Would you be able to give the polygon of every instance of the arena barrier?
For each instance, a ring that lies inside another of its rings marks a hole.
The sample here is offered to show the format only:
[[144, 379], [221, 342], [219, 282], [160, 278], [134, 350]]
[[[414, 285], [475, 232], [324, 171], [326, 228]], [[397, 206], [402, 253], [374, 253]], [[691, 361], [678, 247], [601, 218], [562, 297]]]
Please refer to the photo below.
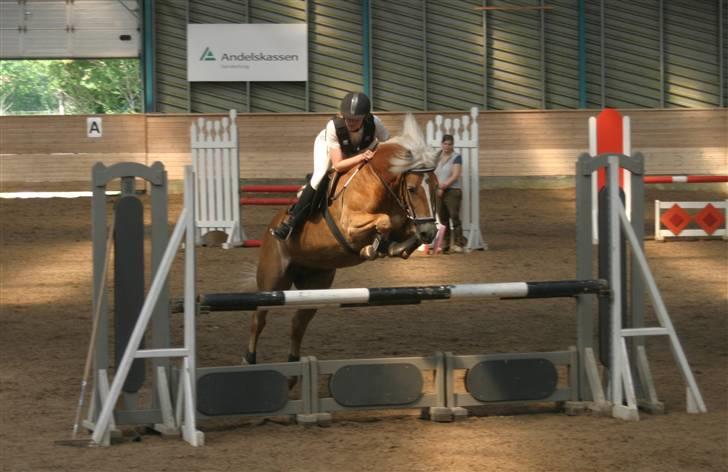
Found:
[[[297, 193], [301, 187], [286, 185], [251, 185], [239, 186], [239, 149], [236, 124], [236, 110], [230, 110], [230, 115], [220, 120], [199, 119], [190, 127], [192, 160], [196, 181], [196, 224], [198, 229], [197, 244], [201, 244], [203, 236], [211, 231], [224, 231], [228, 236], [223, 248], [260, 246], [260, 240], [246, 238], [240, 209], [234, 202], [240, 205], [289, 205], [297, 201], [291, 198], [257, 197], [240, 197], [240, 192], [255, 193]], [[478, 158], [479, 160], [478, 107], [473, 107], [468, 115], [453, 119], [438, 115], [426, 125], [426, 141], [429, 146], [440, 150], [443, 134], [453, 134], [455, 151], [461, 154], [463, 159], [463, 171], [462, 175], [463, 195], [461, 218], [464, 236], [467, 240], [465, 250], [487, 249], [480, 228]]]
[[[659, 335], [667, 336], [688, 389], [687, 411], [706, 412], [706, 407], [645, 259], [634, 224], [628, 221], [619, 197], [617, 172], [620, 165], [632, 171], [633, 187], [641, 188], [642, 156], [606, 155], [593, 158], [585, 154], [577, 162], [577, 281], [530, 283], [526, 282], [402, 288], [290, 291], [221, 296], [203, 295], [200, 300], [211, 306], [248, 308], [273, 305], [319, 306], [323, 305], [362, 306], [410, 303], [458, 298], [530, 298], [546, 296], [575, 296], [577, 303], [577, 348], [554, 352], [459, 356], [443, 352], [424, 357], [320, 361], [310, 356], [290, 363], [204, 368], [196, 367], [195, 320], [198, 308], [195, 284], [195, 234], [193, 168], [186, 167], [185, 203], [110, 387], [106, 391], [93, 427], [92, 443], [108, 445], [114, 410], [134, 359], [142, 358], [178, 358], [175, 422], [185, 440], [196, 446], [204, 444], [204, 436], [197, 428], [197, 421], [206, 417], [290, 414], [303, 424], [329, 422], [333, 411], [396, 408], [425, 408], [434, 420], [449, 420], [467, 413], [466, 406], [477, 405], [566, 401], [575, 409], [585, 405], [623, 419], [637, 420], [637, 404], [658, 404], [643, 345], [629, 342]], [[140, 344], [183, 236], [185, 241], [184, 340], [182, 347], [156, 346], [141, 349]], [[592, 172], [607, 165], [610, 209], [604, 244], [608, 244], [611, 256], [608, 282], [593, 280], [590, 217], [590, 179]], [[656, 310], [659, 327], [644, 327], [643, 320], [629, 320], [623, 328], [623, 297], [619, 251], [620, 230], [627, 237], [632, 249], [632, 269], [644, 279]], [[604, 391], [593, 351], [593, 300], [597, 294], [609, 311], [611, 331], [602, 341], [609, 348], [608, 391]], [[300, 378], [301, 399], [288, 399], [288, 377]], [[456, 370], [466, 370], [466, 393], [452, 391]], [[317, 390], [321, 375], [330, 375], [329, 396], [321, 396]], [[560, 371], [566, 372], [566, 379], [559, 379]]]

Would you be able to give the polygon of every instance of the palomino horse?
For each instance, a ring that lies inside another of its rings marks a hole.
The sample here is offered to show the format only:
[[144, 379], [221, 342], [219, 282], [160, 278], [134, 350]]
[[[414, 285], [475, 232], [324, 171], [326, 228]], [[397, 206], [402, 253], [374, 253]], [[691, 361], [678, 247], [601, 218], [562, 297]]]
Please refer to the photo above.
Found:
[[[293, 284], [297, 289], [325, 289], [331, 287], [337, 269], [356, 265], [380, 256], [408, 257], [420, 244], [432, 242], [436, 233], [434, 200], [437, 184], [433, 171], [436, 164], [436, 153], [427, 148], [423, 135], [412, 115], [408, 114], [405, 120], [403, 134], [378, 145], [372, 160], [352, 169], [333, 183], [325, 216], [319, 213], [312, 216], [286, 241], [279, 241], [267, 231], [263, 240], [257, 270], [257, 282], [259, 291], [289, 290]], [[293, 317], [289, 361], [300, 360], [300, 347], [306, 328], [316, 312], [315, 308], [297, 310]], [[248, 363], [255, 364], [258, 339], [266, 323], [267, 310], [261, 309], [252, 315], [248, 348], [244, 360]], [[286, 216], [283, 210], [270, 223], [269, 228], [276, 226]]]

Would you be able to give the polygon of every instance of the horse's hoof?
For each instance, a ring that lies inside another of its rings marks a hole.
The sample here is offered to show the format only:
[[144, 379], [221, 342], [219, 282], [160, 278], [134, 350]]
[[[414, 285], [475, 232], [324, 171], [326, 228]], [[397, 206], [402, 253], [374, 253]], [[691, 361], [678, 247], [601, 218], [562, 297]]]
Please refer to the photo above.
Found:
[[388, 257], [401, 257], [404, 255], [404, 251], [400, 248], [398, 249], [394, 248], [396, 249], [390, 249], [388, 252]]
[[360, 252], [360, 257], [366, 260], [373, 260], [377, 258], [377, 252], [375, 248], [371, 245], [370, 245], [363, 247]]
[[289, 377], [288, 380], [288, 386], [289, 390], [291, 390], [297, 385], [298, 381], [298, 377]]
[[252, 365], [257, 363], [257, 357], [255, 352], [246, 352], [242, 360], [242, 364], [245, 365]]

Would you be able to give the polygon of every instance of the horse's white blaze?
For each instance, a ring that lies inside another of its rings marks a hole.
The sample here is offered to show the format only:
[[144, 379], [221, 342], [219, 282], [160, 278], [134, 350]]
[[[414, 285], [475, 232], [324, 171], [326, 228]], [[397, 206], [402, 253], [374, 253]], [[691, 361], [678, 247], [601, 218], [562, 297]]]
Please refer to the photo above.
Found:
[[429, 179], [432, 178], [428, 175], [425, 175], [421, 183], [421, 187], [425, 194], [427, 202], [429, 212], [428, 217], [434, 218], [436, 217], [435, 213], [435, 209], [433, 206], [434, 199], [430, 191], [430, 186]]

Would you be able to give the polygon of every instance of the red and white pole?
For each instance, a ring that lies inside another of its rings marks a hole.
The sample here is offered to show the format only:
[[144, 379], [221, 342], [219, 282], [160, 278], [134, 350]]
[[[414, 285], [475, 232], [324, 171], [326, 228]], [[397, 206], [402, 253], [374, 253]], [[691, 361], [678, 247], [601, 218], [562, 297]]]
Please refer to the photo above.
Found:
[[695, 175], [687, 176], [684, 175], [680, 176], [644, 176], [644, 184], [680, 183], [713, 183], [728, 182], [728, 176], [724, 175], [712, 175], [708, 176], [704, 175]]

